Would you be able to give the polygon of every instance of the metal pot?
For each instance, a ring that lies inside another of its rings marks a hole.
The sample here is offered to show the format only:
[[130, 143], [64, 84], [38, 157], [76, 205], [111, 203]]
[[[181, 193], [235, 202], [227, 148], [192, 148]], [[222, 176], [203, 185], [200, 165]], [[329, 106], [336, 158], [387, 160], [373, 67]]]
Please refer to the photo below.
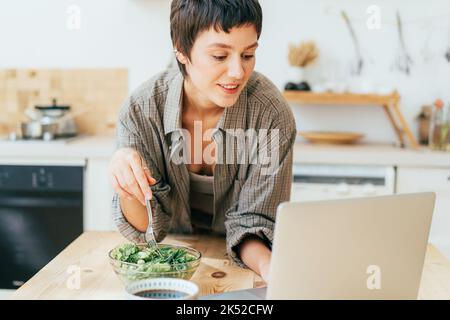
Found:
[[[67, 105], [58, 105], [56, 99], [52, 99], [52, 105], [48, 106], [35, 106], [35, 110], [37, 113], [37, 119], [33, 120], [39, 120], [41, 124], [46, 125], [53, 125], [57, 126], [56, 131], [53, 127], [49, 127], [46, 132], [50, 132], [53, 136], [64, 137], [68, 137], [77, 135], [77, 130], [76, 125], [72, 118], [77, 115], [70, 112], [71, 107]], [[46, 131], [43, 131], [43, 136]], [[42, 137], [45, 139], [45, 136]]]
[[58, 124], [54, 123], [44, 124], [38, 121], [32, 121], [28, 122], [21, 122], [21, 129], [22, 137], [26, 139], [43, 139], [41, 138], [52, 139], [58, 132]]
[[70, 106], [61, 105], [57, 105], [56, 99], [53, 99], [53, 104], [49, 106], [35, 106], [34, 109], [27, 109], [25, 112], [30, 120], [26, 122], [21, 122], [21, 130], [22, 138], [27, 139], [36, 139], [51, 140], [57, 137], [64, 137], [75, 136], [77, 133], [76, 125], [73, 119], [77, 114], [70, 113]]

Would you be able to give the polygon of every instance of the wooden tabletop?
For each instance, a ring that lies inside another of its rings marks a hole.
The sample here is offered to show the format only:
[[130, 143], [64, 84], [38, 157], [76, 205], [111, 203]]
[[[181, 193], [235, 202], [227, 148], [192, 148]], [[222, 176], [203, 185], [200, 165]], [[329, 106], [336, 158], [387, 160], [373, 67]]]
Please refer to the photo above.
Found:
[[[107, 257], [109, 250], [121, 243], [128, 242], [117, 232], [86, 232], [71, 244], [46, 266], [12, 295], [12, 299], [124, 299], [124, 287], [122, 283], [113, 271]], [[200, 286], [200, 295], [204, 295], [263, 286], [264, 282], [253, 272], [247, 269], [243, 269], [230, 262], [226, 256], [225, 239], [221, 237], [205, 235], [175, 235], [166, 237], [164, 243], [177, 244], [193, 247], [201, 252], [203, 256], [199, 267], [191, 280]], [[421, 285], [419, 292], [419, 299], [450, 299], [450, 263], [434, 246], [428, 245]], [[78, 288], [75, 280], [80, 279]], [[79, 278], [73, 277], [79, 273]]]

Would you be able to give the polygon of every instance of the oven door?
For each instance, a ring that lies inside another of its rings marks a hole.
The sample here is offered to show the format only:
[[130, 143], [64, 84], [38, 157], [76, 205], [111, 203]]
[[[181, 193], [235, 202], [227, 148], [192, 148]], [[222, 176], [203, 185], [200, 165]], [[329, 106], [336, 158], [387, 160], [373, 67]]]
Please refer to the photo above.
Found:
[[[46, 188], [31, 190], [23, 186], [14, 190], [7, 190], [4, 183], [0, 191], [0, 255], [1, 259], [0, 268], [0, 289], [15, 289], [19, 287], [41, 269], [60, 252], [83, 232], [83, 199], [82, 182], [83, 168], [68, 168], [67, 175], [63, 176], [52, 175], [53, 190]], [[10, 176], [20, 176], [29, 169], [25, 168], [9, 168], [3, 172], [8, 172]], [[58, 190], [59, 178], [65, 178], [67, 183], [72, 186], [69, 188]], [[45, 172], [51, 174], [53, 169], [47, 168]], [[57, 170], [65, 171], [61, 167]]]

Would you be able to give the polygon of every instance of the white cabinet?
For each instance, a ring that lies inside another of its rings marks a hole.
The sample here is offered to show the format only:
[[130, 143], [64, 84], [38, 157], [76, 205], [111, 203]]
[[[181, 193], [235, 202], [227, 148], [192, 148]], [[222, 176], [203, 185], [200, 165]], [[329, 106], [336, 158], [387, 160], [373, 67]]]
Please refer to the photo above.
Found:
[[433, 168], [405, 167], [399, 167], [397, 170], [397, 183], [396, 185], [397, 193], [410, 193], [417, 192], [432, 191], [436, 193], [436, 201], [430, 234], [430, 242], [442, 247], [450, 247], [450, 168], [446, 169]]
[[107, 172], [109, 163], [109, 159], [96, 159], [90, 158], [87, 162], [85, 178], [84, 199], [84, 231], [103, 230], [116, 230], [115, 224], [112, 220], [111, 209], [111, 205], [113, 194], [113, 190], [108, 178]]

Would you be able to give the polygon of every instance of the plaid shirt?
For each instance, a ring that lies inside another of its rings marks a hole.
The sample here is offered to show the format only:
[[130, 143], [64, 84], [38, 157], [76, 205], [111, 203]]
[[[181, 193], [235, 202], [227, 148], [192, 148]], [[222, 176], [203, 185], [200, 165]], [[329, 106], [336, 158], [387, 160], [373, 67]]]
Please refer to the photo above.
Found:
[[[233, 129], [278, 130], [278, 166], [276, 171], [269, 174], [263, 174], [266, 165], [249, 161], [237, 161], [216, 163], [214, 170], [214, 213], [212, 231], [226, 234], [227, 252], [239, 266], [245, 267], [235, 252], [235, 248], [247, 235], [257, 235], [270, 246], [273, 240], [273, 235], [276, 211], [279, 204], [290, 199], [292, 176], [292, 155], [296, 134], [296, 125], [291, 109], [273, 83], [255, 71], [234, 106], [225, 109], [216, 127], [213, 137], [218, 150], [225, 150], [228, 144], [229, 132]], [[173, 161], [172, 157], [186, 146], [181, 123], [181, 117], [183, 90], [183, 75], [177, 70], [169, 70], [150, 79], [137, 89], [124, 103], [119, 114], [117, 134], [118, 148], [133, 148], [139, 152], [157, 183], [151, 187], [153, 194], [154, 231], [158, 242], [162, 241], [168, 232], [175, 233], [193, 233], [190, 215], [189, 195], [190, 191], [189, 174], [185, 164]], [[113, 218], [119, 230], [127, 239], [137, 242], [144, 242], [144, 235], [127, 222], [121, 210], [120, 197], [115, 193], [112, 205]], [[258, 145], [258, 150], [265, 148]], [[224, 159], [227, 154], [223, 151]]]

